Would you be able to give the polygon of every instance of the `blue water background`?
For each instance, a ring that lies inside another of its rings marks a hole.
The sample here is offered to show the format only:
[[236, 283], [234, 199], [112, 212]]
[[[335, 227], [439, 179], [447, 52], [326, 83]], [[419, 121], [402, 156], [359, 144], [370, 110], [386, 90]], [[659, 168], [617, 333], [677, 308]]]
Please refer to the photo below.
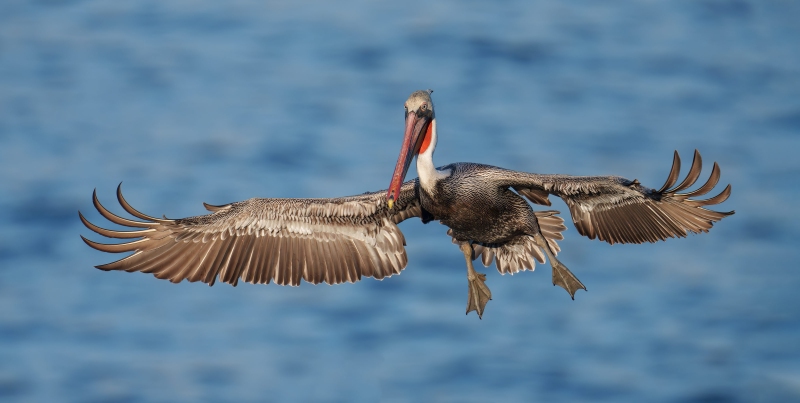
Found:
[[[405, 2], [343, 1], [0, 1], [0, 402], [215, 402], [219, 401], [550, 402], [767, 402], [800, 401], [800, 252], [797, 205], [800, 158], [800, 2], [772, 0]], [[572, 299], [551, 283], [549, 266], [508, 277], [486, 268], [493, 297], [482, 320], [465, 312], [467, 289], [463, 258], [440, 225], [410, 220], [400, 225], [408, 240], [409, 267], [398, 277], [336, 286], [299, 286], [172, 284], [144, 274], [106, 273], [92, 267], [117, 258], [85, 247], [78, 234], [93, 236], [77, 219], [79, 209], [95, 222], [104, 222], [91, 206], [92, 189], [117, 214], [113, 190], [121, 180], [129, 202], [146, 214], [176, 217], [203, 214], [202, 201], [219, 204], [255, 197], [321, 197], [349, 195], [386, 188], [400, 146], [403, 102], [411, 91], [433, 87], [441, 138], [434, 162], [474, 161], [539, 173], [618, 174], [659, 188], [669, 172], [673, 149], [683, 154], [685, 170], [696, 147], [705, 158], [704, 180], [714, 160], [720, 163], [723, 183], [733, 184], [733, 195], [720, 209], [737, 211], [706, 234], [649, 245], [609, 245], [579, 236], [570, 224], [559, 256], [589, 288]]]

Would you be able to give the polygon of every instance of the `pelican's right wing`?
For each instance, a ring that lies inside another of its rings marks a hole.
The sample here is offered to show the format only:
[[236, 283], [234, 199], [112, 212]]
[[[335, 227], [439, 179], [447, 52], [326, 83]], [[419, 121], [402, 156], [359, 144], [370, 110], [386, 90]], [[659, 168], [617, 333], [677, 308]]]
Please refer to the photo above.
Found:
[[252, 283], [270, 283], [298, 286], [301, 279], [314, 284], [324, 282], [330, 284], [358, 281], [362, 275], [379, 279], [399, 273], [406, 265], [405, 239], [396, 224], [408, 218], [421, 215], [417, 179], [404, 183], [392, 209], [388, 208], [384, 191], [349, 197], [325, 199], [252, 199], [220, 206], [205, 205], [211, 214], [180, 219], [154, 218], [139, 212], [125, 201], [119, 188], [117, 192], [118, 201], [127, 212], [143, 221], [132, 220], [115, 215], [103, 207], [94, 194], [94, 205], [103, 217], [116, 224], [139, 229], [134, 231], [118, 231], [101, 228], [89, 222], [79, 213], [82, 221], [91, 230], [110, 238], [137, 239], [129, 242], [114, 244], [100, 244], [82, 237], [89, 246], [101, 251], [114, 253], [134, 252], [125, 258], [96, 267], [103, 270], [141, 271], [176, 283], [186, 279], [191, 282], [200, 281], [213, 285], [217, 277], [235, 286], [239, 279]]
[[721, 212], [710, 210], [704, 207], [723, 203], [730, 196], [730, 184], [717, 196], [702, 200], [694, 199], [711, 191], [719, 181], [721, 171], [715, 162], [710, 177], [705, 184], [691, 192], [681, 193], [693, 185], [699, 177], [702, 166], [700, 154], [695, 150], [692, 165], [685, 179], [675, 187], [680, 171], [680, 156], [675, 151], [672, 168], [664, 185], [657, 190], [642, 186], [639, 181], [613, 176], [591, 176], [545, 175], [511, 171], [495, 168], [492, 173], [501, 177], [500, 184], [513, 188], [536, 204], [551, 205], [547, 195], [552, 194], [564, 199], [569, 208], [573, 221], [579, 233], [592, 239], [598, 238], [609, 243], [633, 243], [654, 242], [672, 237], [684, 237], [689, 233], [707, 232], [718, 221], [734, 212]]

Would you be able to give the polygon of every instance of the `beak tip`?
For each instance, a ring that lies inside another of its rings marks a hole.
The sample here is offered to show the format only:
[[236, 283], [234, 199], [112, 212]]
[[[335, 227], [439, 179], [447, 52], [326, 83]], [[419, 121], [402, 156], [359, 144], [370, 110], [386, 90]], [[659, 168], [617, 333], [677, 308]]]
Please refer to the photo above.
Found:
[[392, 197], [390, 197], [387, 202], [388, 204], [389, 209], [392, 209], [394, 204], [394, 198]]

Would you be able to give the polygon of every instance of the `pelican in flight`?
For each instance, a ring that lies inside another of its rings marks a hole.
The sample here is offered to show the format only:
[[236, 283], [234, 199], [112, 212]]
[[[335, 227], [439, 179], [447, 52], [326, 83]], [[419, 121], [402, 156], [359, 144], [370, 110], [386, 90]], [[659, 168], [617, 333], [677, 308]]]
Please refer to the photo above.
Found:
[[[91, 247], [104, 252], [133, 254], [113, 262], [95, 267], [104, 270], [151, 273], [156, 277], [177, 283], [185, 280], [213, 285], [217, 279], [236, 286], [239, 280], [256, 283], [298, 286], [302, 280], [313, 284], [355, 282], [366, 276], [381, 279], [400, 273], [407, 266], [405, 239], [397, 224], [416, 216], [426, 223], [437, 220], [449, 228], [448, 234], [463, 253], [467, 267], [468, 291], [467, 314], [475, 310], [480, 318], [492, 296], [483, 273], [476, 272], [472, 261], [479, 259], [487, 268], [493, 261], [501, 274], [534, 269], [535, 261], [551, 263], [553, 284], [564, 288], [572, 298], [584, 285], [556, 256], [565, 226], [557, 211], [534, 211], [529, 203], [550, 206], [549, 194], [562, 198], [568, 206], [573, 223], [581, 235], [611, 243], [644, 243], [708, 231], [714, 223], [735, 212], [717, 212], [704, 207], [724, 202], [730, 195], [730, 184], [719, 195], [703, 200], [695, 199], [714, 189], [721, 175], [716, 162], [706, 183], [693, 191], [685, 192], [700, 176], [702, 161], [696, 150], [687, 177], [676, 186], [682, 164], [676, 151], [666, 183], [658, 190], [643, 186], [639, 181], [616, 176], [578, 176], [528, 173], [475, 163], [455, 163], [436, 168], [432, 159], [437, 141], [437, 122], [430, 90], [413, 92], [405, 103], [405, 132], [400, 153], [388, 190], [347, 197], [307, 199], [254, 198], [223, 205], [205, 205], [210, 214], [179, 219], [155, 218], [132, 208], [117, 187], [117, 198], [122, 208], [138, 220], [118, 216], [103, 207], [94, 192], [93, 205], [111, 223], [135, 229], [128, 231], [109, 230], [92, 224], [79, 212], [80, 219], [89, 229], [105, 237], [131, 240], [123, 243], [103, 244], [81, 237]], [[414, 156], [419, 177], [403, 183]]]

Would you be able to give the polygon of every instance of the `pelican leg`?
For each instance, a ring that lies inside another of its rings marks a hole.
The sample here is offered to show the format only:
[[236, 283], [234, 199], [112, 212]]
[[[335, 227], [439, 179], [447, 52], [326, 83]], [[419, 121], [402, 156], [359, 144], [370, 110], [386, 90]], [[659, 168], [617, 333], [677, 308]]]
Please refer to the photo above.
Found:
[[557, 285], [565, 289], [570, 295], [573, 300], [575, 293], [578, 289], [582, 289], [586, 290], [586, 288], [568, 268], [556, 258], [542, 234], [540, 232], [534, 236], [535, 243], [543, 249], [547, 256], [551, 264], [553, 285]]
[[467, 314], [472, 311], [476, 311], [480, 319], [482, 319], [482, 314], [487, 303], [491, 298], [491, 292], [485, 284], [486, 274], [476, 272], [473, 265], [473, 250], [471, 242], [462, 242], [459, 246], [464, 254], [467, 266], [468, 290], [468, 295]]

